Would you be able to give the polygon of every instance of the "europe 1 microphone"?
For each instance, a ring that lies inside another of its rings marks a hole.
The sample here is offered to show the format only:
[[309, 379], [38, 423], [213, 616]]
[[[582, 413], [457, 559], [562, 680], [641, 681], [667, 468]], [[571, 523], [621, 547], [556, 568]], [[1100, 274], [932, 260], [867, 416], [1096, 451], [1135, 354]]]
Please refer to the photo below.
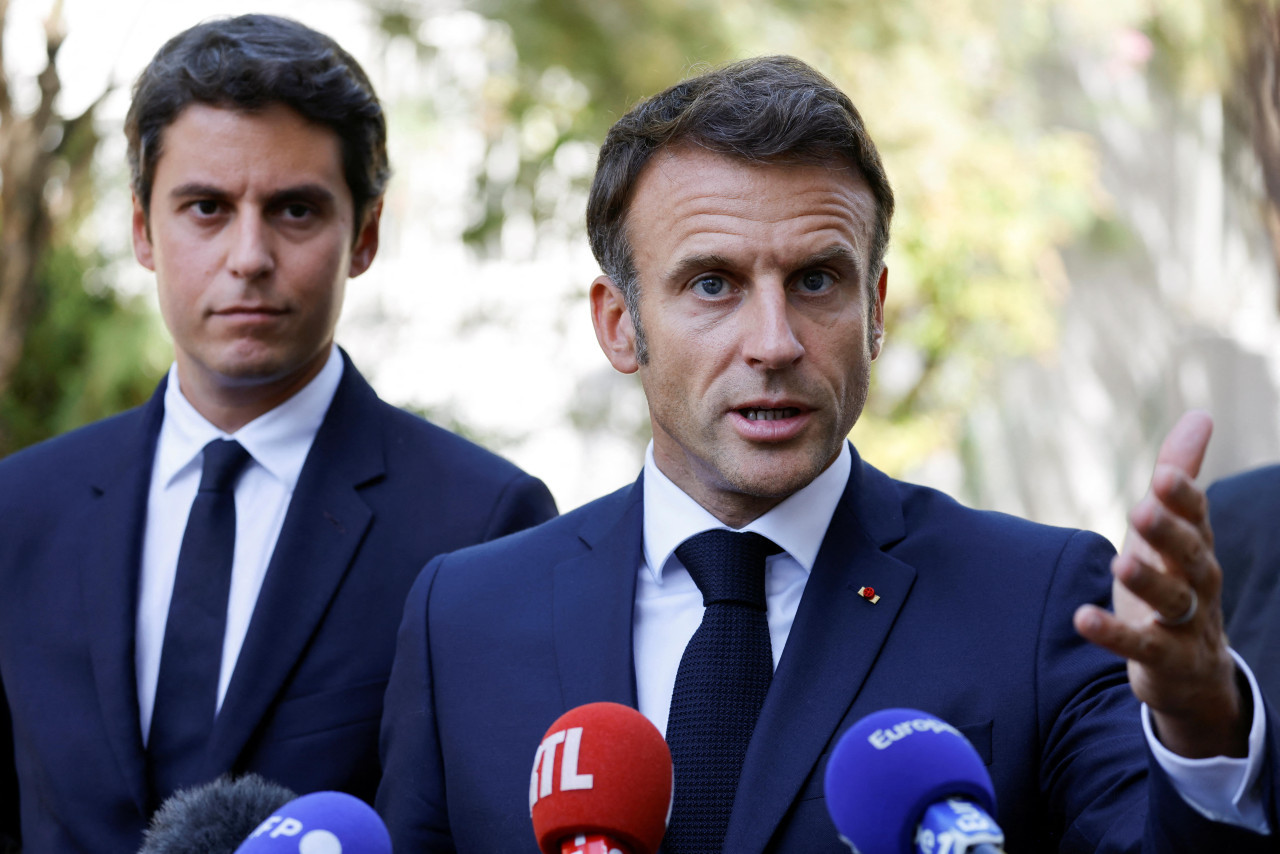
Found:
[[824, 781], [828, 809], [843, 841], [858, 854], [1003, 854], [1004, 834], [994, 820], [995, 798], [993, 783], [978, 752], [957, 729], [937, 717], [918, 710], [898, 708], [879, 711], [859, 720], [843, 735], [829, 758]]
[[530, 780], [529, 799], [533, 828], [542, 854], [657, 854], [670, 816], [673, 786], [673, 765], [668, 748], [659, 730], [637, 710], [615, 703], [596, 702], [571, 709], [550, 725], [536, 751]]

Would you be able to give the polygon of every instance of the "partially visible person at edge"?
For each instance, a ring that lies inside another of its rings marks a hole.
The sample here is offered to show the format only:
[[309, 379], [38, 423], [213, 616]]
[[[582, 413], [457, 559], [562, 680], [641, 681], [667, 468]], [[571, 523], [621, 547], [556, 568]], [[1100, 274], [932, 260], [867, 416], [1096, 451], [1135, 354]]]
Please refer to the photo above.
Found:
[[155, 274], [161, 311], [174, 343], [174, 364], [148, 404], [0, 460], [0, 628], [2, 836], [32, 852], [136, 852], [151, 813], [173, 791], [229, 773], [254, 772], [299, 792], [336, 788], [372, 801], [380, 775], [376, 736], [404, 597], [422, 566], [435, 555], [516, 531], [556, 514], [545, 485], [494, 454], [380, 400], [333, 338], [347, 281], [369, 269], [378, 249], [382, 198], [388, 175], [383, 110], [363, 70], [334, 40], [289, 19], [251, 15], [202, 22], [164, 44], [138, 80], [126, 125], [133, 194], [132, 235], [136, 259]]
[[1215, 552], [1223, 572], [1223, 605], [1226, 630], [1234, 648], [1251, 666], [1263, 692], [1273, 703], [1280, 702], [1280, 465], [1269, 465], [1221, 479], [1207, 489], [1211, 522], [1215, 537]]
[[399, 852], [535, 852], [529, 821], [531, 758], [550, 722], [579, 703], [612, 701], [635, 706], [666, 734], [675, 762], [675, 802], [663, 846], [667, 854], [844, 852], [822, 798], [826, 755], [855, 720], [886, 707], [921, 708], [961, 728], [988, 764], [1009, 852], [1274, 852], [1278, 793], [1275, 718], [1226, 646], [1204, 497], [1194, 482], [1210, 430], [1207, 416], [1190, 413], [1171, 432], [1119, 558], [1100, 536], [967, 509], [939, 492], [890, 479], [861, 458], [846, 438], [864, 406], [873, 361], [881, 351], [890, 276], [884, 264], [894, 197], [876, 149], [849, 97], [798, 59], [775, 57], [745, 61], [685, 81], [637, 105], [614, 125], [603, 145], [588, 204], [588, 232], [603, 273], [589, 287], [590, 310], [599, 344], [615, 370], [640, 374], [654, 437], [638, 481], [540, 527], [432, 560], [409, 594], [386, 701], [378, 805]]

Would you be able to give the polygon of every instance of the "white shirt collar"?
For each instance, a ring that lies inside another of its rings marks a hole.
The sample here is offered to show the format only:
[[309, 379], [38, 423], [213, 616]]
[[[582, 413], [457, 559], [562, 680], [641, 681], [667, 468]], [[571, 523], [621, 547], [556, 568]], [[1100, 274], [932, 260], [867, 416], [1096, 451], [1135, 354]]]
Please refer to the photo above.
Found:
[[[835, 460], [810, 483], [740, 530], [758, 532], [769, 538], [785, 551], [807, 572], [811, 571], [837, 505], [847, 485], [852, 465], [852, 456], [847, 441]], [[651, 441], [646, 453], [643, 478], [644, 530], [644, 547], [646, 562], [655, 582], [660, 585], [664, 568], [678, 546], [690, 537], [706, 530], [728, 527], [700, 505], [657, 468]]]
[[245, 425], [233, 434], [226, 434], [203, 417], [191, 404], [180, 389], [176, 363], [170, 367], [164, 401], [164, 415], [155, 466], [159, 482], [167, 486], [179, 474], [196, 462], [204, 446], [210, 441], [220, 438], [234, 438], [246, 449], [254, 460], [291, 491], [296, 484], [312, 442], [334, 397], [344, 371], [344, 363], [335, 344], [322, 370], [303, 388], [283, 403]]

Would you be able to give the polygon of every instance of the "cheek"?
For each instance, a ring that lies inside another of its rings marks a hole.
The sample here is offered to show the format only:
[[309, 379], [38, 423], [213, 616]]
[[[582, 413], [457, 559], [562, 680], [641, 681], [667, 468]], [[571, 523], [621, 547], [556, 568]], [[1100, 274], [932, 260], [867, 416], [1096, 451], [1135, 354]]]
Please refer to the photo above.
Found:
[[292, 247], [290, 258], [281, 260], [280, 268], [296, 270], [296, 291], [318, 304], [332, 302], [340, 303], [350, 264], [351, 255], [349, 247], [342, 243], [329, 243], [322, 246], [305, 246]]
[[180, 276], [175, 276], [163, 265], [157, 265], [156, 271], [157, 283], [157, 294], [160, 311], [166, 325], [171, 330], [180, 330], [190, 325], [192, 321], [189, 316], [193, 310], [193, 298], [186, 290], [185, 283]]

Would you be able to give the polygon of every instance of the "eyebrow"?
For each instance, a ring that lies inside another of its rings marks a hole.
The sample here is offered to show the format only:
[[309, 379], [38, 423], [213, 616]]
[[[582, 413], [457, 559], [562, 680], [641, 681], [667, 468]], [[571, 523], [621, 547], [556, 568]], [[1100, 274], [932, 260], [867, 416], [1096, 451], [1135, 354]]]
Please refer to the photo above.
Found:
[[850, 247], [837, 245], [821, 250], [806, 258], [798, 265], [798, 269], [828, 265], [849, 265], [855, 270], [860, 270], [862, 266], [862, 255]]
[[[275, 206], [296, 202], [304, 202], [319, 206], [332, 204], [334, 200], [334, 193], [322, 184], [308, 183], [276, 190], [267, 197], [267, 206]], [[230, 195], [227, 191], [214, 185], [197, 182], [192, 182], [175, 187], [170, 193], [170, 197], [176, 199], [198, 198], [225, 199]]]
[[[818, 251], [800, 261], [795, 267], [798, 270], [830, 265], [851, 267], [855, 272], [862, 269], [862, 255], [855, 250], [847, 246], [834, 245]], [[666, 281], [682, 280], [696, 273], [719, 269], [732, 269], [733, 264], [726, 256], [711, 253], [688, 256], [679, 260], [666, 274]]]
[[672, 267], [667, 272], [665, 276], [666, 281], [682, 280], [692, 275], [696, 272], [703, 272], [716, 269], [730, 269], [732, 265], [729, 259], [725, 256], [717, 254], [699, 254], [682, 258]]

